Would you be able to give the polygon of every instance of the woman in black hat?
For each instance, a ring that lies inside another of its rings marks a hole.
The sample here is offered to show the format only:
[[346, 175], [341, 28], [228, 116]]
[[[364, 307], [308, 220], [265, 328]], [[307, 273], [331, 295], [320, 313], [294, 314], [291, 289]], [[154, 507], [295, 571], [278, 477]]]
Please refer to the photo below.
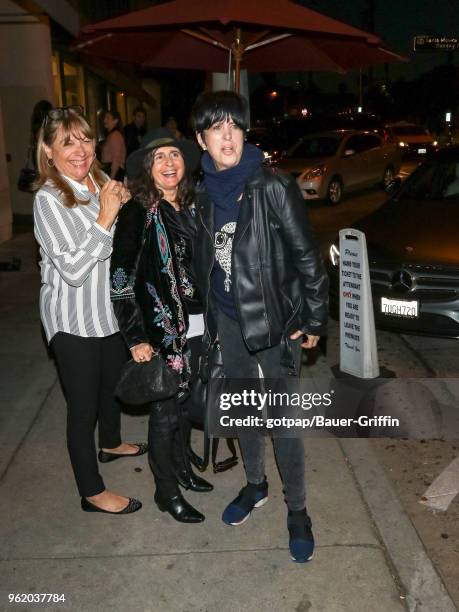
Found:
[[141, 147], [128, 158], [127, 167], [128, 183], [133, 199], [123, 207], [116, 228], [111, 266], [111, 294], [120, 329], [135, 361], [140, 362], [149, 361], [155, 352], [160, 353], [168, 365], [179, 373], [182, 381], [178, 395], [168, 400], [151, 404], [149, 426], [149, 458], [156, 485], [155, 500], [160, 510], [169, 512], [173, 518], [181, 522], [192, 523], [204, 521], [204, 516], [182, 498], [178, 485], [200, 492], [211, 491], [213, 486], [193, 473], [186, 456], [184, 443], [189, 434], [189, 427], [182, 415], [179, 400], [187, 392], [190, 376], [190, 361], [186, 335], [190, 320], [194, 326], [198, 323], [188, 312], [198, 300], [191, 273], [187, 264], [191, 259], [191, 231], [192, 217], [190, 211], [192, 196], [190, 174], [199, 161], [199, 151], [193, 142], [183, 140], [177, 141], [168, 130], [162, 128], [149, 131], [144, 138]]

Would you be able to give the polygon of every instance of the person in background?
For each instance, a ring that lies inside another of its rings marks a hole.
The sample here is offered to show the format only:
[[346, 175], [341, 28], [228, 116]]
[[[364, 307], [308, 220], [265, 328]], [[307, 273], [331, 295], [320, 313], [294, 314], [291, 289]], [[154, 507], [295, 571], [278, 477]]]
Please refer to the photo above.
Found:
[[[179, 486], [198, 492], [212, 491], [213, 486], [192, 472], [186, 453], [186, 445], [190, 429], [179, 402], [187, 396], [191, 374], [187, 342], [188, 312], [200, 313], [200, 304], [191, 274], [192, 242], [192, 216], [189, 208], [192, 203], [192, 193], [189, 175], [199, 156], [195, 143], [175, 139], [165, 127], [147, 132], [141, 147], [129, 157], [127, 164], [128, 185], [134, 199], [123, 208], [117, 223], [111, 266], [111, 294], [119, 326], [135, 362], [148, 362], [158, 352], [169, 366], [181, 375], [180, 391], [176, 396], [150, 405], [149, 430], [149, 458], [156, 485], [155, 501], [160, 511], [167, 511], [177, 522], [198, 523], [205, 517], [186, 501], [179, 490]], [[197, 315], [192, 319], [194, 330], [198, 335], [203, 332]]]
[[141, 142], [147, 131], [146, 120], [146, 110], [141, 106], [136, 106], [133, 111], [133, 121], [125, 126], [124, 131], [124, 135], [126, 147], [126, 155], [128, 156], [139, 148]]
[[38, 167], [40, 175], [34, 202], [34, 228], [41, 255], [41, 270], [40, 313], [46, 337], [55, 356], [67, 404], [67, 445], [81, 500], [81, 507], [83, 511], [125, 514], [140, 510], [141, 502], [107, 490], [98, 469], [94, 433], [97, 421], [101, 462], [141, 455], [147, 451], [146, 444], [122, 443], [120, 433], [120, 406], [113, 394], [127, 355], [111, 304], [109, 292], [109, 265], [112, 248], [114, 225], [121, 207], [131, 196], [123, 184], [109, 179], [101, 170], [95, 158], [95, 144], [92, 130], [83, 114], [83, 107], [62, 107], [48, 111], [38, 137]]
[[164, 127], [168, 129], [173, 133], [174, 137], [178, 140], [183, 138], [183, 133], [179, 130], [177, 121], [174, 116], [170, 116], [164, 125]]
[[[302, 196], [293, 178], [263, 165], [263, 152], [244, 140], [247, 123], [247, 103], [233, 91], [203, 93], [194, 104], [192, 122], [198, 142], [204, 151], [201, 161], [204, 177], [196, 192], [196, 208], [199, 214], [195, 251], [195, 268], [205, 314], [205, 346], [209, 347], [218, 335], [225, 374], [229, 378], [258, 378], [260, 369], [266, 379], [300, 375], [301, 348], [314, 348], [326, 330], [328, 281]], [[297, 562], [306, 562], [312, 558], [314, 545], [311, 523], [305, 506], [304, 448], [302, 438], [273, 437], [276, 460], [283, 482], [288, 511], [287, 522], [291, 558]], [[265, 442], [263, 434], [255, 430], [242, 431], [238, 437], [248, 482], [225, 509], [221, 518], [226, 524], [236, 526], [246, 522], [254, 508], [262, 507], [268, 499], [268, 484], [265, 474]]]
[[101, 158], [102, 164], [105, 171], [113, 180], [121, 181], [124, 179], [126, 155], [126, 148], [124, 138], [122, 132], [122, 123], [120, 114], [116, 110], [105, 111], [103, 122], [107, 135], [102, 145]]
[[38, 137], [39, 132], [45, 118], [49, 110], [53, 108], [52, 104], [47, 100], [41, 100], [36, 103], [32, 112], [31, 121], [30, 144], [29, 142], [30, 152], [30, 156], [32, 159], [35, 170], [37, 170], [36, 154]]

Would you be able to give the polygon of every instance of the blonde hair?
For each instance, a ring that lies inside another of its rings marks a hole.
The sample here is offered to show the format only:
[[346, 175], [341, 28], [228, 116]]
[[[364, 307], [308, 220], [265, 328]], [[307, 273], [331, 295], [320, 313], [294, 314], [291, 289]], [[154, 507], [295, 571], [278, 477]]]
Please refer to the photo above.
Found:
[[[75, 138], [79, 139], [81, 134], [94, 142], [93, 132], [84, 115], [67, 108], [63, 108], [61, 113], [56, 113], [56, 109], [46, 116], [38, 134], [36, 159], [39, 176], [34, 185], [34, 189], [38, 190], [46, 181], [50, 180], [62, 195], [64, 206], [71, 208], [76, 206], [89, 204], [90, 200], [78, 199], [70, 186], [63, 178], [55, 166], [48, 163], [48, 156], [45, 150], [45, 145], [51, 148], [56, 138], [58, 129], [62, 126], [65, 139]], [[101, 169], [98, 161], [94, 158], [89, 170], [99, 189], [108, 179]]]

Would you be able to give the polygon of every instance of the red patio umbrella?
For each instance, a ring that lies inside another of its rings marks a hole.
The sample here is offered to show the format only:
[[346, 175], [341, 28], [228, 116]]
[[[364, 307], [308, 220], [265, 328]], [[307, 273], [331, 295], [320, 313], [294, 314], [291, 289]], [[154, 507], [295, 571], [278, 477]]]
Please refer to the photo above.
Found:
[[383, 47], [378, 37], [286, 0], [215, 0], [201, 0], [195, 3], [184, 0], [174, 0], [163, 4], [140, 10], [87, 26], [74, 44], [78, 50], [110, 59], [138, 64], [145, 67], [190, 68], [221, 72], [226, 71], [234, 58], [236, 91], [238, 91], [241, 65], [250, 71], [330, 71], [341, 72], [371, 64], [404, 60]]

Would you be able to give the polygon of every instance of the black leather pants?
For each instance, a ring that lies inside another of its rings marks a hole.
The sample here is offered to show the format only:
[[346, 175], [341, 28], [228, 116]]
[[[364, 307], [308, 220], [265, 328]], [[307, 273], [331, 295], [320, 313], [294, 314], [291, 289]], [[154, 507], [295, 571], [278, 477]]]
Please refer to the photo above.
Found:
[[150, 409], [148, 437], [149, 449], [149, 460], [158, 493], [163, 497], [172, 497], [178, 494], [178, 486], [176, 478], [176, 470], [184, 465], [183, 433], [180, 429], [180, 409], [174, 397], [166, 401], [151, 403]]

